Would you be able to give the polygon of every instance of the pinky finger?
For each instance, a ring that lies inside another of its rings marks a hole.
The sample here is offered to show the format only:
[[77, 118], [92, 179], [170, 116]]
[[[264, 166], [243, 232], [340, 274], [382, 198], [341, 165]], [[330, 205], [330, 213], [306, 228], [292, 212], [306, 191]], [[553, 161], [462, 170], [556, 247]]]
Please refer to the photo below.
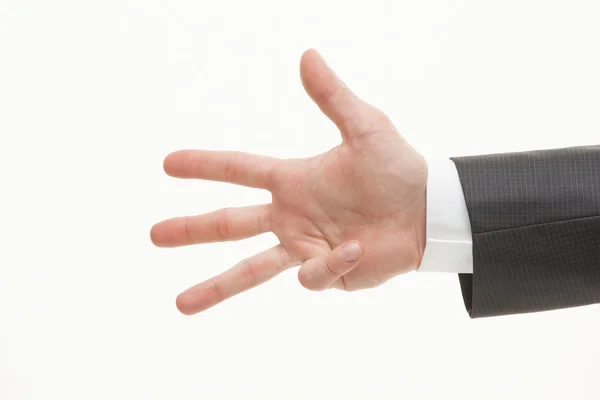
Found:
[[300, 269], [298, 274], [298, 278], [301, 284], [306, 288], [312, 290], [323, 290], [328, 288], [340, 279], [344, 275], [356, 267], [364, 255], [364, 251], [360, 244], [355, 241], [351, 241], [340, 246], [323, 256], [307, 260]]

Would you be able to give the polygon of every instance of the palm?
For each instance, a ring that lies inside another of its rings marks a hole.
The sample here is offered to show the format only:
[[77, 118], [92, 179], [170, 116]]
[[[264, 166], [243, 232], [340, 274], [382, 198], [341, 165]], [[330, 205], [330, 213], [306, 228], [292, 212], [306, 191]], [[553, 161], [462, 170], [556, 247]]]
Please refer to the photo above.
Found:
[[[322, 255], [350, 239], [359, 240], [369, 251], [359, 265], [336, 282], [335, 287], [351, 290], [375, 286], [396, 275], [416, 267], [419, 260], [421, 226], [414, 221], [424, 216], [424, 198], [425, 176], [423, 166], [394, 130], [382, 133], [398, 146], [392, 157], [387, 156], [389, 148], [382, 154], [383, 147], [363, 142], [365, 154], [343, 145], [337, 147], [328, 152], [306, 160], [293, 161], [280, 170], [278, 179], [291, 185], [276, 185], [282, 189], [273, 192], [273, 230], [292, 257], [301, 261]], [[413, 158], [409, 163], [397, 158], [402, 156], [398, 150]], [[407, 180], [406, 175], [411, 173], [413, 178]], [[411, 171], [402, 166], [408, 164]]]
[[[181, 312], [189, 314], [201, 311], [233, 295], [268, 280], [286, 268], [303, 264], [299, 272], [300, 282], [309, 289], [333, 288], [352, 290], [376, 286], [392, 277], [416, 268], [422, 256], [424, 231], [426, 170], [425, 162], [400, 136], [384, 114], [359, 99], [345, 87], [325, 65], [316, 53], [309, 51], [303, 57], [301, 69], [304, 86], [309, 94], [340, 129], [345, 142], [328, 152], [306, 159], [281, 160], [238, 153], [195, 151], [174, 152], [165, 161], [165, 169], [170, 175], [187, 178], [200, 178], [231, 182], [271, 190], [272, 204], [260, 206], [222, 210], [201, 216], [172, 219], [155, 225], [151, 234], [156, 245], [167, 246], [240, 239], [268, 231], [275, 233], [281, 244], [242, 262], [233, 268], [184, 292], [177, 300]], [[360, 261], [346, 265], [339, 256], [341, 245], [351, 240], [358, 243], [363, 250]]]

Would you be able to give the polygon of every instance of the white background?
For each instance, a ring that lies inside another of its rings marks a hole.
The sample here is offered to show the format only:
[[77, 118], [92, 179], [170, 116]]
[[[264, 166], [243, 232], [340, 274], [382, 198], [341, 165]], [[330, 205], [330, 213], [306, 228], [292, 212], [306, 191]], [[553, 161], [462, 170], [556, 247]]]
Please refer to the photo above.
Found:
[[234, 149], [282, 157], [309, 156], [338, 144], [339, 134], [303, 93], [298, 72], [300, 54], [315, 46], [358, 94], [387, 112], [410, 141], [429, 158], [599, 143], [600, 129], [600, 3], [596, 1], [478, 1], [474, 0], [370, 1], [181, 1], [163, 0], [46, 1], [0, 0], [0, 399], [466, 399], [598, 399], [600, 307], [470, 321], [465, 312], [456, 276], [449, 274], [408, 274], [372, 291], [312, 293], [301, 288], [293, 269], [267, 284], [191, 318], [178, 314], [173, 300], [178, 292], [275, 243], [271, 234], [240, 242], [178, 249], [154, 249], [149, 240], [149, 227], [158, 220], [177, 215], [196, 214], [227, 206], [268, 202], [268, 193], [216, 183], [172, 180], [162, 173], [162, 156], [179, 148]]

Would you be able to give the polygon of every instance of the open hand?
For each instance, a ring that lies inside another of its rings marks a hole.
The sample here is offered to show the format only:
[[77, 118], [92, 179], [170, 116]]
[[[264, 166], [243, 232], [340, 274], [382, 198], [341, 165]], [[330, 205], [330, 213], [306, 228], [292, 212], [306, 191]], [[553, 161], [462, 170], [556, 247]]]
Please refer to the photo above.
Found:
[[236, 152], [185, 150], [169, 154], [163, 163], [167, 175], [180, 178], [193, 178], [227, 182], [267, 190], [272, 193], [272, 203], [239, 208], [228, 208], [197, 216], [175, 218], [158, 223], [150, 230], [153, 244], [163, 248], [219, 241], [239, 240], [270, 231], [278, 237], [280, 243], [274, 247], [242, 261], [232, 268], [183, 292], [177, 299], [178, 309], [185, 314], [193, 314], [207, 309], [228, 298], [267, 281], [286, 269], [300, 265], [298, 276], [300, 283], [308, 289], [317, 290], [333, 288], [351, 291], [376, 286], [399, 274], [414, 270], [420, 264], [425, 244], [426, 191], [427, 167], [423, 158], [403, 139], [387, 116], [379, 110], [360, 99], [341, 82], [316, 51], [310, 49], [302, 55], [300, 70], [303, 84], [310, 97], [340, 130], [343, 140], [341, 144], [327, 152], [310, 158], [285, 160]]

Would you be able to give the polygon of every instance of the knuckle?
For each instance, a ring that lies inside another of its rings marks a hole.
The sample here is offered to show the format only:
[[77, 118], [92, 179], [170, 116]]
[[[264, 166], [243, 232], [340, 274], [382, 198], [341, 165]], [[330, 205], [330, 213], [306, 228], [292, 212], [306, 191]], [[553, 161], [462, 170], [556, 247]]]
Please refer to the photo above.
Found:
[[230, 158], [227, 162], [224, 167], [224, 177], [226, 181], [231, 182], [235, 180], [238, 173], [238, 164], [239, 155], [237, 152], [233, 152]]
[[307, 289], [311, 290], [311, 287], [310, 280], [306, 271], [304, 267], [302, 267], [298, 272], [298, 280], [303, 287]]
[[262, 178], [264, 185], [267, 189], [269, 189], [273, 187], [276, 181], [276, 179], [278, 168], [276, 168], [276, 163], [274, 162], [265, 163], [264, 170], [265, 168]]
[[287, 160], [283, 163], [279, 164], [279, 168], [273, 168], [269, 178], [269, 190], [274, 193], [280, 193], [286, 190], [292, 189], [295, 190], [302, 190], [305, 186], [307, 179], [307, 174], [305, 166], [306, 159], [297, 159], [295, 160]]
[[269, 204], [264, 208], [263, 212], [260, 212], [257, 218], [258, 218], [258, 222], [259, 230], [263, 232], [269, 231], [271, 228], [271, 224], [272, 206], [273, 205]]
[[321, 106], [326, 104], [328, 103], [337, 96], [341, 93], [342, 93], [347, 89], [346, 85], [340, 82], [340, 83], [336, 88], [327, 91], [322, 94], [319, 99], [316, 100], [317, 105]]
[[378, 134], [390, 132], [395, 130], [394, 124], [389, 116], [379, 109], [367, 103], [364, 103], [364, 108], [362, 108], [353, 115], [349, 116], [347, 121], [344, 124], [344, 128], [351, 133], [352, 137], [356, 139], [369, 137]]
[[329, 258], [331, 257], [326, 257], [323, 264], [324, 264], [324, 269], [327, 273], [327, 274], [332, 276], [336, 276], [340, 275], [340, 273], [335, 265], [335, 263]]
[[247, 260], [243, 260], [241, 264], [240, 269], [243, 281], [248, 282], [248, 286], [254, 286], [258, 284], [258, 277], [255, 264]]
[[186, 243], [190, 244], [192, 243], [192, 239], [190, 229], [189, 222], [188, 218], [184, 218], [183, 221], [183, 230], [184, 236]]
[[221, 210], [216, 220], [216, 229], [217, 237], [222, 241], [227, 240], [230, 236], [231, 229], [230, 227], [229, 216], [230, 208], [226, 208]]
[[215, 278], [210, 278], [209, 283], [209, 284], [212, 289], [214, 293], [214, 298], [216, 302], [220, 302], [226, 299], [222, 288]]
[[372, 108], [366, 121], [364, 129], [370, 133], [384, 131], [388, 130], [393, 128], [393, 123], [388, 115], [382, 111], [376, 108], [371, 106]]
[[304, 265], [298, 272], [298, 279], [301, 285], [305, 288], [312, 291], [320, 291], [323, 289], [318, 286], [317, 281], [311, 272]]

